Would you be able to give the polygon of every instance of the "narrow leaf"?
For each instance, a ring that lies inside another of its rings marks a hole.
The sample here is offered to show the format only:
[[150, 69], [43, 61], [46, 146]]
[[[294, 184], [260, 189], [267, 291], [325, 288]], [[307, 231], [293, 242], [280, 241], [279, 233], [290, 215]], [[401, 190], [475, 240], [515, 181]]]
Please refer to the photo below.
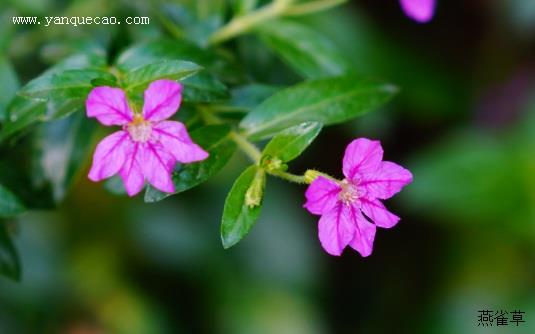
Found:
[[299, 156], [312, 142], [320, 132], [322, 127], [321, 123], [313, 122], [308, 122], [286, 129], [278, 134], [268, 143], [263, 152], [263, 156], [266, 157], [279, 159], [283, 162], [288, 162]]
[[210, 53], [185, 40], [156, 39], [152, 41], [140, 43], [135, 45], [121, 53], [117, 60], [116, 65], [121, 71], [126, 72], [163, 60], [168, 60], [187, 59], [203, 66], [209, 66], [219, 60]]
[[20, 96], [16, 96], [12, 101], [7, 108], [8, 113], [0, 131], [0, 142], [33, 124], [58, 119], [67, 116], [84, 106], [84, 98], [70, 99], [65, 99], [55, 98], [48, 101], [44, 101], [29, 99]]
[[226, 86], [212, 75], [206, 72], [201, 72], [193, 76], [189, 77], [182, 81], [185, 88], [183, 94], [184, 101], [193, 102], [213, 102], [227, 99], [230, 95]]
[[28, 126], [38, 121], [40, 117], [46, 113], [46, 103], [40, 101], [27, 99], [20, 96], [16, 96], [7, 107], [7, 115], [0, 129], [0, 141], [2, 141]]
[[246, 116], [240, 123], [240, 127], [244, 130], [244, 134], [252, 139], [258, 139], [267, 138], [286, 128], [310, 121], [315, 121], [327, 125], [340, 123], [361, 115], [382, 105], [392, 98], [397, 91], [395, 86], [376, 81], [348, 76], [342, 76], [305, 82], [280, 91], [266, 100]]
[[[227, 249], [239, 242], [250, 230], [258, 218], [262, 207], [262, 193], [265, 186], [265, 175], [264, 171], [255, 166], [250, 166], [237, 178], [225, 201], [221, 229], [221, 235], [223, 247]], [[251, 196], [260, 197], [251, 199]]]
[[19, 95], [35, 99], [46, 100], [54, 98], [68, 99], [71, 98], [85, 98], [93, 87], [92, 82], [97, 79], [104, 80], [114, 80], [113, 75], [102, 70], [88, 69], [75, 69], [73, 70], [67, 70], [47, 75], [43, 75], [31, 81], [20, 90]]
[[11, 64], [8, 60], [1, 56], [0, 57], [0, 78], [3, 78], [0, 81], [0, 92], [2, 92], [0, 95], [0, 121], [3, 121], [5, 118], [7, 113], [6, 109], [8, 104], [15, 95], [19, 87], [19, 81], [16, 73]]
[[125, 89], [129, 91], [139, 91], [144, 90], [149, 83], [156, 80], [165, 78], [167, 79], [178, 80], [186, 78], [196, 73], [203, 68], [198, 65], [189, 61], [175, 60], [161, 60], [138, 68], [126, 73], [124, 80]]
[[280, 20], [276, 22], [262, 25], [257, 30], [264, 44], [280, 57], [286, 63], [299, 74], [306, 78], [316, 78], [342, 74], [347, 71], [350, 67], [348, 63], [338, 51], [335, 45], [328, 39], [319, 33], [304, 25], [296, 22]]

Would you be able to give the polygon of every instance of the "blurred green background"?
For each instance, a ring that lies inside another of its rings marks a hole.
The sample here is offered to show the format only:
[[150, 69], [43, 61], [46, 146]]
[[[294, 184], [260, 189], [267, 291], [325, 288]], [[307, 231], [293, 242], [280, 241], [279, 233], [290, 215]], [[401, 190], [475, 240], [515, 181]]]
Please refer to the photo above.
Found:
[[[0, 334], [41, 333], [95, 334], [106, 333], [257, 333], [261, 334], [356, 333], [535, 333], [535, 0], [439, 1], [436, 16], [429, 25], [416, 24], [403, 15], [396, 0], [355, 0], [337, 9], [301, 19], [337, 46], [356, 72], [382, 78], [398, 85], [402, 91], [387, 107], [344, 125], [326, 128], [303, 156], [290, 166], [297, 173], [313, 167], [339, 177], [343, 150], [353, 138], [364, 136], [382, 140], [386, 158], [410, 168], [415, 181], [386, 205], [403, 219], [394, 229], [378, 231], [373, 255], [366, 259], [349, 250], [340, 259], [324, 253], [317, 239], [317, 219], [302, 209], [304, 188], [272, 179], [268, 184], [263, 212], [255, 228], [239, 245], [224, 251], [219, 240], [220, 218], [226, 194], [247, 160], [239, 154], [215, 178], [199, 187], [152, 205], [109, 193], [102, 184], [91, 184], [85, 177], [88, 161], [58, 209], [29, 212], [9, 222], [23, 267], [23, 280], [18, 284], [0, 276]], [[0, 94], [7, 94], [14, 81], [27, 82], [88, 38], [111, 42], [116, 49], [166, 33], [157, 16], [181, 9], [159, 1], [51, 0], [3, 0], [0, 6], [0, 50], [10, 64], [0, 64]], [[60, 27], [14, 26], [11, 21], [12, 15], [150, 16], [149, 26], [111, 27]], [[251, 55], [241, 66], [249, 67], [259, 82], [285, 84], [299, 80], [274, 55], [259, 48], [256, 37], [242, 37], [237, 45]], [[523, 324], [504, 327], [478, 327], [478, 309], [526, 311]], [[191, 29], [191, 35], [221, 24], [217, 19]], [[196, 1], [186, 1], [178, 5], [195, 7]], [[267, 64], [275, 63], [282, 70], [274, 72]]]

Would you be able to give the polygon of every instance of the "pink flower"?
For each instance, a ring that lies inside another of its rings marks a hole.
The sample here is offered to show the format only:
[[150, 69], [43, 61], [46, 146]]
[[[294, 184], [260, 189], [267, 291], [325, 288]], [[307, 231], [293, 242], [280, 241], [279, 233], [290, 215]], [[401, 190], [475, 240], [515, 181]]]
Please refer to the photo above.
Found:
[[418, 22], [423, 23], [427, 22], [431, 20], [434, 14], [435, 4], [436, 6], [436, 0], [400, 0], [401, 7], [407, 16], [414, 20]]
[[358, 251], [364, 257], [371, 255], [376, 230], [376, 226], [384, 228], [390, 228], [397, 224], [400, 218], [387, 210], [380, 200], [388, 199], [398, 192], [406, 185], [412, 181], [412, 175], [409, 171], [394, 163], [382, 160], [383, 156], [383, 151], [379, 141], [375, 141], [364, 138], [353, 140], [346, 149], [343, 161], [343, 172], [346, 178], [342, 181], [335, 181], [322, 176], [317, 177], [310, 185], [305, 194], [307, 200], [304, 206], [312, 214], [321, 215], [318, 226], [320, 243], [329, 254], [339, 256], [347, 245]]
[[124, 183], [128, 195], [133, 196], [140, 192], [145, 184], [145, 180], [156, 188], [164, 192], [174, 192], [174, 185], [171, 178], [171, 174], [176, 162], [189, 163], [206, 159], [209, 155], [201, 147], [192, 142], [184, 125], [176, 121], [167, 121], [177, 110], [181, 102], [182, 85], [170, 80], [159, 80], [151, 83], [144, 93], [144, 104], [142, 113], [133, 113], [128, 104], [125, 94], [121, 89], [104, 86], [94, 88], [90, 93], [86, 102], [87, 117], [94, 117], [105, 126], [117, 125], [123, 128], [106, 137], [97, 145], [93, 158], [93, 163], [88, 175], [89, 179], [96, 182], [112, 176], [119, 173]]

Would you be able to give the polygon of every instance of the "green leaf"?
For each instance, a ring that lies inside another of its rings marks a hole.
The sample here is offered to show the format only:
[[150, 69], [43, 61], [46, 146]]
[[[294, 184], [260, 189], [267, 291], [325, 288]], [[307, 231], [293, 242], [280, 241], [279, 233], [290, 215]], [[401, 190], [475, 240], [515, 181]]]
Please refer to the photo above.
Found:
[[16, 281], [20, 281], [21, 275], [21, 269], [19, 257], [15, 248], [13, 244], [5, 223], [0, 222], [0, 274], [1, 274]]
[[17, 96], [11, 102], [8, 106], [6, 119], [2, 125], [0, 133], [0, 141], [2, 141], [28, 126], [38, 121], [46, 112], [46, 105], [43, 101], [32, 100]]
[[35, 99], [47, 100], [54, 98], [65, 99], [75, 98], [84, 99], [93, 87], [92, 82], [98, 79], [107, 81], [114, 80], [113, 75], [102, 70], [90, 69], [75, 69], [62, 71], [55, 73], [43, 75], [31, 81], [20, 90], [19, 95]]
[[[19, 95], [12, 99], [7, 108], [7, 112], [0, 133], [0, 142], [29, 126], [37, 122], [50, 120], [66, 116], [84, 104], [86, 95], [92, 87], [92, 81], [99, 79], [116, 80], [112, 75], [104, 71], [106, 64], [106, 55], [100, 48], [94, 48], [83, 53], [71, 55], [45, 71], [42, 75], [28, 83], [19, 94], [30, 95], [33, 99], [28, 99]], [[87, 77], [87, 82], [80, 81], [81, 77]], [[76, 84], [72, 88], [68, 83]]]
[[[225, 201], [221, 229], [221, 237], [224, 249], [231, 247], [240, 241], [250, 230], [258, 218], [262, 207], [262, 193], [265, 186], [265, 172], [256, 166], [250, 166], [237, 178]], [[251, 193], [256, 194], [256, 199], [251, 201], [250, 197]]]
[[9, 190], [1, 185], [0, 186], [0, 218], [6, 218], [15, 216], [25, 211], [25, 207], [15, 195]]
[[251, 112], [241, 121], [240, 126], [244, 131], [245, 135], [255, 140], [270, 137], [282, 130], [295, 125], [310, 121], [314, 121], [329, 125], [344, 122], [379, 107], [391, 99], [398, 90], [395, 86], [372, 80], [357, 78], [349, 76], [331, 78], [308, 81], [280, 91], [266, 100]]
[[118, 85], [117, 81], [115, 77], [111, 78], [98, 78], [91, 80], [91, 85], [94, 87], [104, 86], [117, 87]]
[[137, 44], [121, 53], [117, 60], [116, 65], [121, 71], [126, 72], [163, 60], [172, 60], [187, 59], [203, 66], [209, 66], [218, 61], [211, 53], [201, 49], [187, 41], [181, 40], [158, 39], [153, 41], [141, 43]]
[[308, 147], [321, 131], [322, 127], [322, 123], [312, 122], [307, 122], [287, 129], [277, 134], [266, 146], [263, 151], [263, 156], [272, 159], [279, 159], [283, 162], [289, 162], [297, 157]]
[[85, 108], [85, 95], [84, 98], [65, 99], [61, 99], [57, 98], [47, 101], [46, 106], [46, 113], [37, 120], [44, 122], [59, 119], [68, 116], [72, 113], [78, 111], [84, 113], [82, 109]]
[[347, 61], [338, 51], [335, 45], [327, 38], [315, 31], [302, 24], [290, 21], [279, 20], [268, 24], [261, 25], [257, 30], [262, 41], [287, 64], [298, 73], [304, 77], [309, 78], [316, 78], [342, 74], [348, 71], [350, 67]]
[[3, 80], [0, 80], [0, 121], [4, 120], [7, 113], [6, 109], [8, 104], [15, 95], [19, 87], [19, 81], [16, 73], [8, 60], [1, 56], [0, 57], [0, 77]]
[[96, 122], [90, 121], [80, 109], [80, 112], [75, 113], [66, 118], [52, 122], [45, 123], [38, 128], [35, 134], [32, 161], [33, 172], [32, 173], [33, 184], [46, 184], [50, 185], [53, 198], [56, 203], [60, 202], [65, 196], [89, 155], [91, 148], [90, 144], [94, 133], [97, 127]]
[[58, 119], [69, 115], [84, 106], [84, 99], [67, 99], [67, 100], [56, 98], [46, 102], [24, 98], [20, 96], [16, 96], [12, 101], [8, 107], [8, 114], [5, 121], [2, 125], [0, 133], [0, 141], [4, 140], [31, 125], [39, 122], [43, 122]]
[[41, 76], [49, 75], [67, 70], [82, 69], [88, 69], [105, 70], [106, 66], [106, 54], [104, 50], [100, 48], [94, 48], [90, 50], [86, 50], [82, 53], [77, 53], [62, 60], [57, 63], [44, 72]]
[[125, 90], [130, 91], [141, 91], [145, 89], [148, 84], [155, 80], [167, 78], [173, 80], [178, 80], [186, 78], [196, 73], [202, 69], [202, 67], [192, 62], [179, 60], [164, 60], [152, 63], [133, 70], [125, 74], [124, 83]]
[[[225, 125], [214, 125], [207, 126], [191, 132], [191, 139], [195, 142], [209, 153], [209, 157], [205, 160], [200, 162], [188, 164], [178, 165], [172, 176], [175, 188], [175, 194], [188, 190], [206, 181], [224, 167], [233, 154], [236, 148], [235, 144], [229, 137], [230, 127]], [[145, 195], [145, 202], [154, 202], [159, 201], [173, 194], [170, 194], [161, 192], [148, 185]]]
[[261, 84], [250, 84], [233, 89], [231, 93], [231, 99], [229, 102], [231, 108], [248, 112], [257, 106], [263, 101], [272, 95], [280, 89], [280, 87]]
[[183, 96], [184, 101], [193, 102], [213, 102], [227, 99], [230, 95], [226, 86], [213, 76], [206, 72], [201, 72], [193, 76], [187, 78], [180, 82], [184, 85]]
[[208, 39], [217, 29], [221, 27], [224, 22], [224, 18], [226, 15], [226, 4], [227, 0], [197, 0], [193, 1], [182, 1], [179, 3], [167, 3], [163, 5], [161, 9], [162, 13], [159, 17], [162, 22], [165, 26], [167, 30], [171, 31], [173, 35], [185, 38], [193, 42], [197, 45], [204, 47], [208, 45]]

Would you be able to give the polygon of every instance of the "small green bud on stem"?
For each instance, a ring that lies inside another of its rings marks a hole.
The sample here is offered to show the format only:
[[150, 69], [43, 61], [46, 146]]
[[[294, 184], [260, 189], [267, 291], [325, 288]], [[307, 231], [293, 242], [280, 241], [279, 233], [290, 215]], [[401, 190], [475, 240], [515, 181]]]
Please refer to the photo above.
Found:
[[254, 179], [250, 186], [245, 195], [245, 203], [249, 208], [253, 208], [260, 205], [262, 200], [265, 186], [266, 178], [266, 173], [262, 168], [258, 168]]

